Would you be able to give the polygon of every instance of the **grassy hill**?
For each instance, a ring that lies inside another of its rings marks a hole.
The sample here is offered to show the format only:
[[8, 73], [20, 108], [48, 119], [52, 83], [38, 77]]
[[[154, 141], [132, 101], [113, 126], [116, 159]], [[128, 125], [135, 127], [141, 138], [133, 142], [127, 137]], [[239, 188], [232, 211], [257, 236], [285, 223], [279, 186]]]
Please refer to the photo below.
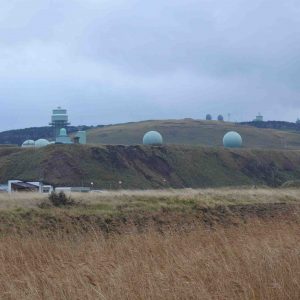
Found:
[[[235, 123], [186, 119], [180, 120], [154, 120], [112, 125], [99, 125], [95, 127], [87, 126], [69, 126], [67, 131], [71, 134], [79, 130], [87, 130], [88, 134], [88, 142], [92, 144], [133, 145], [141, 144], [144, 133], [150, 130], [157, 130], [161, 132], [167, 144], [205, 145], [208, 146], [221, 146], [223, 137], [226, 132], [232, 130], [238, 131], [242, 135], [244, 142], [244, 147], [249, 148], [300, 149], [300, 124], [276, 121], [262, 122]], [[21, 145], [25, 140], [30, 139], [35, 140], [41, 138], [53, 139], [53, 129], [48, 126], [46, 127], [36, 127], [0, 132], [0, 144], [10, 144]]]
[[221, 146], [223, 137], [226, 132], [233, 130], [238, 132], [242, 135], [244, 142], [244, 147], [249, 148], [271, 148], [280, 149], [284, 148], [295, 149], [300, 149], [300, 132], [289, 132], [272, 129], [257, 128], [252, 126], [243, 125], [235, 123], [212, 121], [207, 121], [187, 119], [181, 120], [164, 120], [146, 121], [133, 123], [121, 124], [92, 129], [88, 130], [88, 142], [92, 144], [117, 144], [132, 145], [141, 144], [144, 133], [150, 130], [157, 130], [163, 135], [165, 143], [170, 144], [182, 144], [216, 146]]
[[176, 188], [193, 187], [208, 187], [250, 185], [256, 184], [261, 185], [278, 186], [287, 181], [300, 179], [300, 151], [294, 150], [261, 150], [245, 149], [231, 150], [220, 148], [172, 145], [160, 147], [138, 146], [112, 146], [51, 145], [45, 148], [38, 149], [0, 148], [0, 182], [4, 183], [10, 179], [35, 180], [40, 179], [55, 185], [79, 186], [83, 185], [88, 186], [93, 182], [95, 188], [115, 189], [120, 187], [138, 189], [172, 187]]

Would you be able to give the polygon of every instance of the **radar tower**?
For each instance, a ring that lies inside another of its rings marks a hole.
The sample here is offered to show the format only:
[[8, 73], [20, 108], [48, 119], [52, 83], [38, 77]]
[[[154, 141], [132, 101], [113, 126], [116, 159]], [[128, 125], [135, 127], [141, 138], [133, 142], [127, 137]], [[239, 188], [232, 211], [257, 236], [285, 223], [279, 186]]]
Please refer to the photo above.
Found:
[[48, 124], [51, 125], [53, 127], [54, 131], [54, 141], [58, 137], [62, 128], [66, 128], [66, 127], [71, 124], [68, 121], [68, 117], [67, 110], [60, 107], [58, 107], [52, 111], [51, 122]]

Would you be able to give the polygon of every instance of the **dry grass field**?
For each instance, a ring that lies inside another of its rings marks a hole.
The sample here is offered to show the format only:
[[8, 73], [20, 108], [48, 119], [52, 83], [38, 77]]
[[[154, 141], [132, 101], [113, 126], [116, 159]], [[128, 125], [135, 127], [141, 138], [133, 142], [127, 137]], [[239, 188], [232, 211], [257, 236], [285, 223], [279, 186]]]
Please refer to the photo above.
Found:
[[[149, 200], [158, 210], [170, 203], [178, 210], [181, 202], [185, 205], [188, 200], [196, 201], [204, 207], [219, 205], [223, 194], [224, 204], [233, 205], [255, 206], [258, 202], [269, 203], [283, 203], [295, 207], [287, 214], [267, 217], [253, 216], [235, 224], [217, 224], [211, 227], [199, 224], [189, 230], [176, 230], [172, 229], [159, 232], [150, 226], [141, 233], [136, 232], [103, 234], [96, 225], [90, 227], [88, 233], [74, 230], [68, 233], [57, 231], [53, 233], [50, 228], [40, 232], [36, 227], [22, 235], [2, 232], [0, 236], [0, 299], [279, 299], [300, 299], [300, 246], [298, 202], [299, 190], [223, 190], [197, 190], [163, 191], [158, 193], [133, 191], [106, 192], [87, 196], [87, 205], [81, 208], [81, 212], [91, 206], [99, 210], [106, 203], [112, 201], [109, 211], [118, 207], [122, 201], [133, 205], [130, 210], [150, 207], [141, 204]], [[22, 209], [39, 210], [35, 205], [44, 199], [17, 194], [9, 200], [4, 195], [0, 196], [1, 213]], [[79, 208], [61, 209], [47, 209], [53, 212], [63, 214], [79, 212]], [[76, 195], [77, 200], [83, 201], [82, 195]], [[190, 211], [185, 211], [187, 217]]]
[[218, 228], [213, 231], [199, 229], [189, 233], [173, 233], [159, 234], [154, 232], [105, 238], [95, 232], [84, 236], [80, 234], [62, 238], [58, 236], [50, 238], [38, 236], [22, 237], [7, 236], [0, 239], [0, 293], [2, 299], [279, 299], [300, 299], [300, 244], [299, 225], [282, 222], [261, 223], [257, 221], [237, 228]]

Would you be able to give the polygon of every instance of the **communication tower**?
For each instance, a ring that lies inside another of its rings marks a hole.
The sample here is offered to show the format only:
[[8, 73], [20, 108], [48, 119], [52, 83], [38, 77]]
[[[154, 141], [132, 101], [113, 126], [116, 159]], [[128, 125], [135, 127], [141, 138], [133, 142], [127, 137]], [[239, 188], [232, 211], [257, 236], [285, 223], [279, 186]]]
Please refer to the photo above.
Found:
[[263, 122], [263, 117], [260, 112], [253, 121], [256, 122]]
[[48, 124], [54, 127], [54, 139], [55, 139], [60, 135], [60, 131], [62, 128], [66, 128], [66, 127], [71, 124], [68, 121], [68, 117], [67, 110], [60, 107], [58, 107], [52, 111], [51, 122]]

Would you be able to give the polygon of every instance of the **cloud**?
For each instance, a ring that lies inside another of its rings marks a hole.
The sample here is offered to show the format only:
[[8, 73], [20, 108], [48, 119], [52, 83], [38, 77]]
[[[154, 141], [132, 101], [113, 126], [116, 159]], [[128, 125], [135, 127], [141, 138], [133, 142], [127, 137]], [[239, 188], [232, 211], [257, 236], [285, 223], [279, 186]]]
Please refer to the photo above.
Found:
[[208, 111], [215, 115], [232, 113], [236, 120], [251, 119], [259, 110], [269, 119], [284, 119], [294, 121], [300, 112], [300, 33], [300, 5], [298, 1], [258, 0], [251, 1], [241, 0], [186, 0], [146, 1], [130, 0], [103, 1], [89, 0], [27, 0], [29, 1], [13, 0], [0, 3], [0, 98], [2, 110], [6, 111], [9, 117], [0, 121], [0, 129], [47, 124], [44, 119], [54, 105], [65, 105], [70, 111], [73, 123], [99, 124], [155, 118], [180, 118], [187, 117], [202, 118]]

